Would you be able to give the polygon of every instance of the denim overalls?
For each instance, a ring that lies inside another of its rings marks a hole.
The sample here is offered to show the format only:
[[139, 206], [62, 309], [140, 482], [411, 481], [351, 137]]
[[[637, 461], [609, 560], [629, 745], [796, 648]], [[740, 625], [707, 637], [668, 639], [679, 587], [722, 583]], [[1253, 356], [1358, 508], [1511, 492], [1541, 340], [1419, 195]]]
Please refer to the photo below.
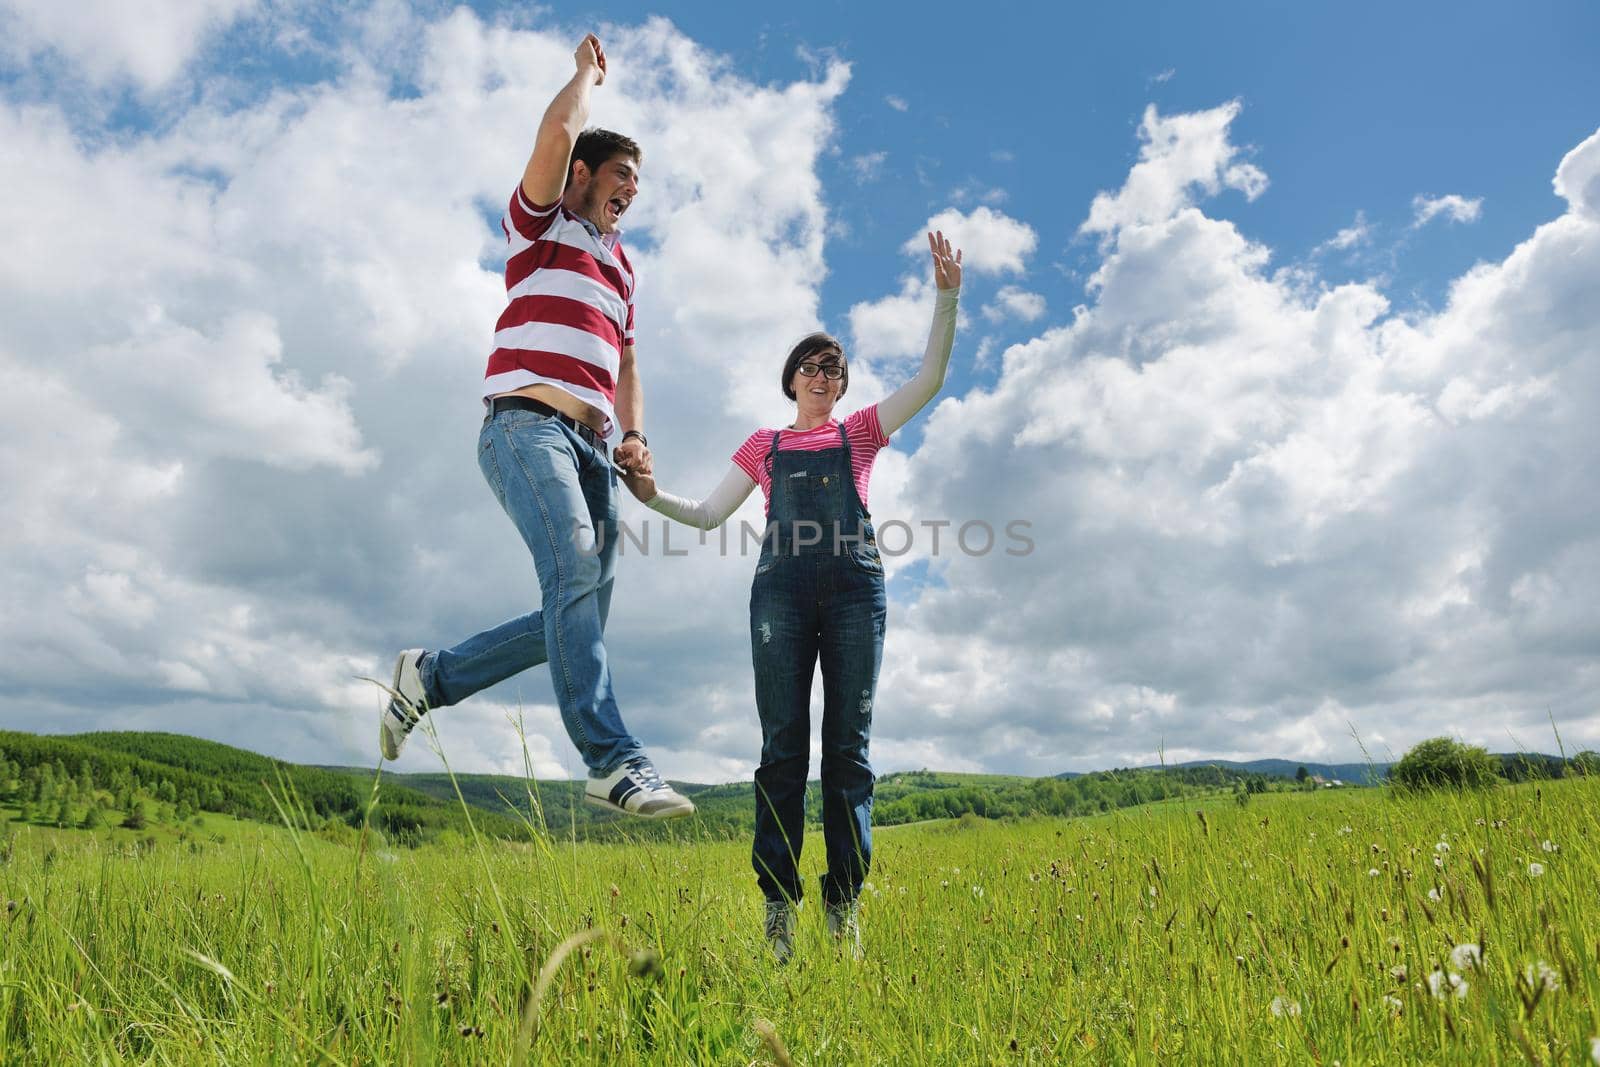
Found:
[[821, 883], [825, 903], [849, 902], [857, 897], [870, 863], [873, 780], [868, 754], [872, 709], [885, 632], [886, 602], [883, 567], [869, 518], [854, 484], [849, 440], [840, 425], [841, 448], [818, 451], [779, 451], [776, 432], [767, 460], [771, 481], [767, 531], [752, 586], [750, 606], [752, 652], [757, 706], [763, 734], [762, 760], [756, 774], [756, 824], [752, 860], [766, 899], [799, 901], [804, 894], [797, 868], [803, 838], [810, 735], [809, 712], [813, 672], [820, 657], [824, 688], [821, 777], [827, 872]]

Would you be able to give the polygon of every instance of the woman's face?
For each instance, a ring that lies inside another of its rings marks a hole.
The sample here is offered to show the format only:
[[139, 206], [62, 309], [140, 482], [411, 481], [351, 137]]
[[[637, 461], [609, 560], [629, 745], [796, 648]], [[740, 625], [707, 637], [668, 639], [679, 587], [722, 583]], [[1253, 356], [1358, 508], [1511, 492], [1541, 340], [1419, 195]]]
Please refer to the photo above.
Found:
[[[843, 356], [835, 350], [825, 350], [819, 353], [805, 357], [797, 367], [789, 384], [795, 395], [798, 408], [802, 414], [827, 418], [843, 390], [844, 380], [827, 378], [827, 368], [844, 368]], [[806, 371], [817, 368], [813, 376], [808, 376]]]

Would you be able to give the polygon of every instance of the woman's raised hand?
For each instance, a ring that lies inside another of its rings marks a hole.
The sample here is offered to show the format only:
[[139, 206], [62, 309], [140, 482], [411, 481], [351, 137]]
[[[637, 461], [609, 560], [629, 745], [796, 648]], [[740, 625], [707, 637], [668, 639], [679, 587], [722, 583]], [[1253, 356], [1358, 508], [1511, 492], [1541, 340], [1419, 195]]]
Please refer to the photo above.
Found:
[[962, 273], [961, 261], [963, 253], [958, 248], [953, 254], [950, 242], [940, 230], [927, 234], [933, 261], [934, 275], [937, 289], [943, 290], [960, 288]]

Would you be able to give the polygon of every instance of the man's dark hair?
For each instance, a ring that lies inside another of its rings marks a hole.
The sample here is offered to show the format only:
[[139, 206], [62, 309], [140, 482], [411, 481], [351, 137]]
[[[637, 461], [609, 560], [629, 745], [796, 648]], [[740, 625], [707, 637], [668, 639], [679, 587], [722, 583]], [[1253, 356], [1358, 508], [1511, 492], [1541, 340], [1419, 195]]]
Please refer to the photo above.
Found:
[[[634, 140], [619, 133], [599, 128], [590, 128], [581, 132], [574, 144], [570, 162], [582, 161], [592, 174], [617, 155], [625, 155], [633, 159], [637, 165], [642, 163], [642, 150]], [[571, 163], [569, 163], [568, 179], [571, 179]]]
[[795, 345], [785, 362], [782, 373], [781, 384], [785, 396], [793, 402], [798, 399], [790, 384], [800, 363], [809, 360], [825, 365], [835, 363], [845, 368], [841, 382], [840, 397], [844, 395], [849, 383], [848, 364], [839, 341], [825, 332], [817, 332], [808, 335]]

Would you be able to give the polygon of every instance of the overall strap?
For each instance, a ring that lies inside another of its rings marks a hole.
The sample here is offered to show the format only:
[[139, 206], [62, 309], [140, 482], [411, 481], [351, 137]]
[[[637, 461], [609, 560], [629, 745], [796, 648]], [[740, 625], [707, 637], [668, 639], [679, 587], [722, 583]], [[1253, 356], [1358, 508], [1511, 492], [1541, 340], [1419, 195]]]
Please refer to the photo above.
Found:
[[774, 429], [769, 451], [764, 461], [769, 481], [769, 487], [767, 497], [766, 518], [770, 521], [772, 515], [773, 505], [778, 487], [773, 480], [773, 469], [779, 446], [780, 429]]
[[[848, 499], [854, 501], [857, 510], [864, 519], [870, 519], [870, 515], [860, 497], [855, 480], [851, 447], [843, 421], [840, 421], [839, 428], [843, 449], [844, 469], [843, 476], [848, 486]], [[848, 519], [848, 514], [841, 518]]]

